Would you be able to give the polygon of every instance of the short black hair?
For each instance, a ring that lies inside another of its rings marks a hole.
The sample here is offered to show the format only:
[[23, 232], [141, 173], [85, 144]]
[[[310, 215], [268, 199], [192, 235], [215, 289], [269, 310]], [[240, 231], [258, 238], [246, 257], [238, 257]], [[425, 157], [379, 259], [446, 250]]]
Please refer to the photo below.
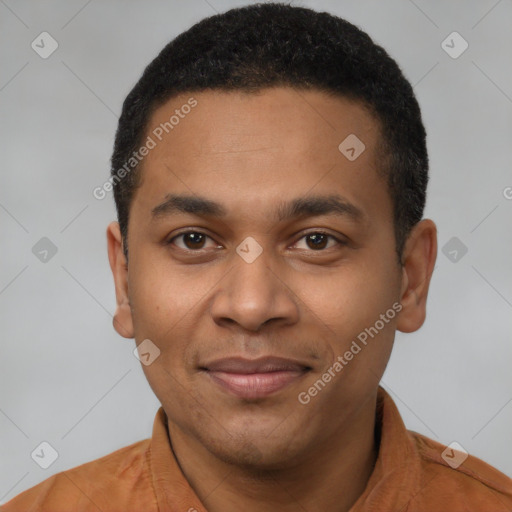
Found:
[[426, 146], [426, 133], [422, 122], [420, 109], [412, 88], [395, 61], [361, 29], [341, 18], [328, 13], [281, 3], [258, 3], [205, 18], [172, 40], [145, 69], [141, 77], [125, 99], [116, 134], [112, 158], [111, 178], [125, 254], [128, 258], [127, 236], [130, 205], [136, 189], [141, 183], [140, 163], [120, 179], [118, 172], [143, 144], [151, 115], [159, 106], [180, 93], [211, 90], [256, 92], [266, 88], [281, 86], [321, 91], [361, 102], [374, 116], [381, 128], [381, 152], [378, 171], [386, 180], [392, 201], [397, 254], [400, 261], [405, 241], [412, 227], [422, 219], [428, 179], [428, 158]]

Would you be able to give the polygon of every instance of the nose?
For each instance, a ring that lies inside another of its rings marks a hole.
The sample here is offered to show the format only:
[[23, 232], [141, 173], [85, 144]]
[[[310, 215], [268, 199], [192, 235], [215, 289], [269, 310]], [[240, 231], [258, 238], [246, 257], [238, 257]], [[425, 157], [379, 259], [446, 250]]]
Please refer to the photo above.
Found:
[[279, 265], [275, 264], [271, 266], [266, 250], [256, 259], [251, 264], [236, 255], [233, 267], [221, 281], [211, 307], [211, 313], [215, 322], [220, 325], [231, 325], [236, 324], [249, 331], [259, 331], [264, 324], [272, 323], [284, 326], [296, 323], [299, 317], [298, 299], [289, 283], [283, 269], [278, 270]]

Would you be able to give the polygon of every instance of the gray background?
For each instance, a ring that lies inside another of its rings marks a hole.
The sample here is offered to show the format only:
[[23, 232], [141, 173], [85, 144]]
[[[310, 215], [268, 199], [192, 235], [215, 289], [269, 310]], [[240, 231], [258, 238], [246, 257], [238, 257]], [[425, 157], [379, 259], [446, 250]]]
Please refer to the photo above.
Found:
[[[56, 473], [150, 436], [154, 415], [159, 406], [133, 353], [134, 341], [120, 338], [111, 327], [115, 301], [113, 282], [107, 261], [105, 227], [116, 216], [111, 195], [102, 201], [94, 199], [91, 191], [108, 177], [110, 153], [122, 101], [146, 66], [168, 41], [200, 19], [246, 2], [220, 0], [162, 1], [44, 1], [0, 0], [0, 122], [1, 158], [0, 219], [2, 244], [0, 273], [1, 343], [0, 372], [0, 503]], [[430, 292], [427, 322], [417, 334], [399, 335], [383, 383], [397, 403], [408, 427], [446, 444], [455, 440], [470, 452], [512, 476], [512, 344], [512, 228], [511, 172], [512, 100], [511, 70], [512, 44], [512, 1], [352, 1], [298, 1], [293, 3], [333, 12], [362, 27], [399, 62], [420, 100], [428, 135], [432, 171], [426, 215], [438, 222], [440, 250]], [[60, 457], [47, 469], [40, 468], [29, 455], [44, 440], [56, 449]], [[43, 30], [49, 32], [60, 46], [48, 59], [42, 59], [30, 46]], [[455, 30], [469, 43], [469, 48], [455, 60], [444, 51], [440, 43]], [[454, 263], [440, 249], [456, 236], [469, 250]], [[31, 250], [45, 236], [59, 249], [43, 263]]]

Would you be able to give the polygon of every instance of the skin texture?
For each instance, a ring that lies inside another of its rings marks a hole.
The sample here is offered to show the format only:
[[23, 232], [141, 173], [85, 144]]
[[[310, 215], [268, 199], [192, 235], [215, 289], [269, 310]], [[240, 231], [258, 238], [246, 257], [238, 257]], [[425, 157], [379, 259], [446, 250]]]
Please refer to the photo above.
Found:
[[[281, 86], [256, 93], [210, 91], [178, 96], [156, 109], [146, 133], [165, 121], [192, 96], [199, 102], [143, 159], [142, 181], [131, 206], [128, 233], [129, 263], [124, 258], [118, 222], [111, 223], [107, 230], [109, 258], [115, 281], [117, 304], [114, 325], [118, 333], [139, 343], [148, 338], [161, 350], [159, 358], [142, 369], [167, 414], [173, 449], [186, 477], [210, 512], [247, 511], [348, 510], [365, 488], [377, 454], [374, 438], [376, 391], [391, 352], [396, 329], [410, 333], [423, 325], [429, 283], [437, 252], [436, 229], [432, 221], [424, 219], [414, 227], [405, 245], [403, 268], [397, 262], [392, 217], [392, 203], [385, 182], [378, 172], [379, 123], [358, 103], [315, 91], [299, 91]], [[255, 401], [239, 399], [219, 388], [199, 366], [218, 358], [238, 356], [250, 359], [271, 355], [299, 360], [312, 369], [277, 393]], [[278, 204], [300, 197], [338, 194], [363, 212], [360, 220], [346, 215], [310, 215], [279, 221], [274, 214]], [[360, 333], [377, 322], [396, 303], [403, 305], [399, 314], [389, 321], [307, 405], [298, 402], [298, 393], [307, 391], [350, 346]], [[219, 219], [180, 213], [152, 219], [151, 211], [171, 193], [202, 196], [222, 204], [228, 214]], [[367, 147], [355, 161], [349, 161], [337, 147], [350, 134], [355, 134]], [[250, 264], [243, 260], [235, 250], [246, 237], [253, 237], [264, 251]], [[208, 235], [204, 240], [175, 236], [185, 228]], [[321, 231], [332, 235], [315, 244], [306, 236]]]

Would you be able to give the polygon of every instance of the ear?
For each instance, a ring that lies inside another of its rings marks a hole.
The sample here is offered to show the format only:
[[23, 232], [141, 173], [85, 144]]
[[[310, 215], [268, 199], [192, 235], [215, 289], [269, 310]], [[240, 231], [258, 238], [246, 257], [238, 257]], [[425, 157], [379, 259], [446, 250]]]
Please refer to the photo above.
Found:
[[122, 336], [126, 338], [133, 338], [134, 336], [132, 313], [129, 301], [128, 288], [128, 268], [126, 258], [123, 251], [123, 243], [119, 223], [117, 222], [111, 222], [107, 228], [108, 257], [115, 284], [116, 301], [117, 305], [113, 320], [113, 325], [116, 331]]
[[397, 329], [403, 332], [413, 332], [417, 330], [423, 325], [426, 315], [426, 302], [431, 278], [437, 255], [437, 232], [435, 223], [429, 219], [424, 219], [415, 225], [409, 235], [404, 248], [402, 273], [401, 302], [403, 308], [400, 312], [397, 321]]

